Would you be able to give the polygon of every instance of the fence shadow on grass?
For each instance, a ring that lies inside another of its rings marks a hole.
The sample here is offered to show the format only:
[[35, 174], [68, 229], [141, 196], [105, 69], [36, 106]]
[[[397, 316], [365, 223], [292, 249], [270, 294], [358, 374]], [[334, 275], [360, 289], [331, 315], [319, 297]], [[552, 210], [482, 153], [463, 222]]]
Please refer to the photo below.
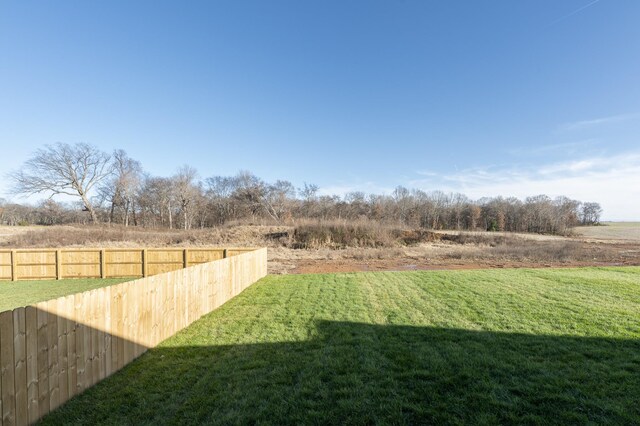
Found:
[[640, 340], [542, 336], [426, 327], [388, 326], [343, 322], [319, 321], [315, 338], [302, 342], [176, 347], [161, 346], [150, 350], [134, 363], [71, 401], [44, 419], [45, 424], [380, 424], [522, 423], [579, 424], [591, 423], [640, 424]]

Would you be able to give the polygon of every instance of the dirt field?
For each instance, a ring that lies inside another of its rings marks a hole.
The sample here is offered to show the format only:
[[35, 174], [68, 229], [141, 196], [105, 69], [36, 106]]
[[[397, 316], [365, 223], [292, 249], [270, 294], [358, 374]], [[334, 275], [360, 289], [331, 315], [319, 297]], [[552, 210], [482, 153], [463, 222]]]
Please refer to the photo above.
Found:
[[450, 244], [424, 244], [416, 247], [393, 249], [352, 249], [333, 251], [294, 251], [287, 249], [271, 249], [269, 261], [270, 273], [321, 273], [334, 272], [379, 271], [434, 270], [539, 267], [615, 266], [632, 265], [640, 265], [640, 244], [609, 244], [569, 241], [558, 246], [547, 243], [537, 245], [530, 251], [522, 247], [500, 247], [492, 247], [479, 245], [457, 246]]
[[282, 236], [291, 232], [293, 228], [288, 226], [251, 226], [247, 225], [199, 230], [151, 230], [138, 228], [75, 226], [29, 227], [0, 227], [0, 248], [45, 247], [125, 247], [140, 246], [155, 247], [178, 246], [244, 246], [251, 247], [265, 246], [269, 248], [269, 272], [274, 274], [367, 271], [496, 268], [640, 265], [640, 223], [616, 223], [603, 226], [576, 229], [573, 237], [564, 237], [528, 234], [510, 234], [478, 232], [437, 231], [444, 236], [440, 241], [423, 242], [417, 245], [376, 248], [316, 249], [292, 249], [283, 242]]

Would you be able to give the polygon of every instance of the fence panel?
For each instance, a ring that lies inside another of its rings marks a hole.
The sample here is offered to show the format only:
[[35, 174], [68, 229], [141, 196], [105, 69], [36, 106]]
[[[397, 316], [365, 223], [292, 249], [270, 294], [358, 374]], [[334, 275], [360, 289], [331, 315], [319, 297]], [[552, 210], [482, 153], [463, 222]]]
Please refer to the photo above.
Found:
[[71, 250], [59, 250], [59, 262], [58, 266], [61, 278], [101, 278], [101, 250], [87, 250], [83, 249]]
[[[267, 273], [267, 257], [266, 248], [251, 251], [243, 250], [230, 257], [199, 264], [186, 268], [39, 303], [35, 305], [0, 313], [0, 426], [32, 424], [73, 397], [117, 371], [146, 351], [235, 296]], [[144, 252], [139, 250], [121, 250], [99, 259], [133, 263], [144, 258]], [[182, 251], [183, 261], [196, 263], [201, 260], [223, 256], [221, 248], [216, 251]], [[38, 256], [45, 261], [70, 259], [69, 254], [57, 255], [55, 250], [50, 253], [39, 251]], [[158, 254], [155, 259], [176, 259], [174, 250]], [[82, 253], [82, 261], [95, 262], [94, 252]]]
[[47, 279], [141, 277], [155, 275], [246, 253], [256, 249], [250, 248], [194, 248], [104, 249], [90, 249], [78, 248], [62, 249], [32, 249], [0, 250], [0, 280], [32, 280]]
[[5, 251], [0, 251], [0, 280], [12, 280], [12, 255], [11, 251]]
[[13, 275], [25, 279], [56, 279], [57, 275], [56, 268], [56, 254], [55, 250], [50, 250], [19, 251], [14, 251]]

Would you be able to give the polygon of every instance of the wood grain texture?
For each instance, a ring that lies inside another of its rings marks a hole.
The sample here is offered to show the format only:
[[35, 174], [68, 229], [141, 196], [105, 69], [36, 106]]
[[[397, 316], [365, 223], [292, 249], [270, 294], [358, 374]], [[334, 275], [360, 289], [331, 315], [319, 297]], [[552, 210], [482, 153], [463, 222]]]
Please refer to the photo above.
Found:
[[[0, 313], [0, 426], [32, 424], [62, 404], [120, 369], [152, 347], [189, 325], [227, 301], [267, 274], [267, 249], [247, 251], [222, 259], [222, 251], [208, 253], [203, 249], [180, 250], [176, 252], [171, 249], [166, 252], [148, 250], [145, 257], [139, 250], [137, 259], [178, 259], [182, 264], [188, 256], [193, 266], [39, 303], [33, 306]], [[48, 254], [39, 249], [38, 254], [43, 260], [53, 259], [55, 268], [63, 268], [71, 258], [69, 253], [54, 251]], [[99, 252], [74, 250], [73, 253], [82, 253], [82, 262], [100, 261]], [[121, 250], [103, 258], [123, 262], [130, 257], [131, 251]], [[211, 255], [212, 262], [196, 263], [204, 258]]]
[[2, 402], [1, 411], [2, 425], [7, 426], [16, 424], [15, 383], [14, 344], [14, 335], [13, 314], [12, 310], [0, 313], [0, 381], [2, 388], [0, 394], [0, 398]]
[[13, 311], [14, 363], [15, 405], [16, 403], [15, 414], [15, 424], [25, 424], [28, 420], [27, 370], [26, 337], [26, 312], [25, 308], [18, 308]]
[[27, 415], [28, 413], [27, 423], [34, 423], [39, 417], [39, 407], [38, 402], [39, 398], [38, 383], [38, 319], [36, 307], [32, 306], [25, 307], [26, 319], [25, 337], [26, 345], [26, 366], [27, 404]]

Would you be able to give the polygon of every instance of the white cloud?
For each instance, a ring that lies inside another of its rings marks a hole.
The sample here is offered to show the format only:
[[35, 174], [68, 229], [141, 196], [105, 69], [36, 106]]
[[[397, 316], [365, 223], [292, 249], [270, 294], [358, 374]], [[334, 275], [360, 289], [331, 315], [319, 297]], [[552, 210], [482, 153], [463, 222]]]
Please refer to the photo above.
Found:
[[433, 176], [438, 176], [438, 173], [432, 171], [426, 170], [423, 171], [419, 171], [416, 173], [422, 176], [428, 176], [426, 177]]
[[587, 120], [565, 123], [559, 127], [563, 130], [579, 130], [590, 127], [600, 125], [626, 121], [640, 118], [640, 113], [636, 112], [634, 113], [630, 113], [604, 117]]
[[593, 150], [600, 140], [592, 138], [573, 142], [560, 143], [554, 144], [523, 147], [514, 148], [508, 151], [510, 155], [525, 157], [529, 157], [533, 155], [539, 156], [558, 155], [564, 154], [567, 155], [574, 155], [585, 152], [587, 150]]
[[411, 181], [410, 186], [425, 190], [439, 190], [462, 193], [474, 199], [499, 196], [514, 196], [520, 198], [540, 194], [546, 194], [553, 197], [563, 195], [583, 201], [595, 201], [600, 203], [604, 210], [604, 218], [610, 220], [640, 220], [640, 151], [609, 157], [595, 157], [565, 162], [553, 163], [538, 167], [495, 167], [469, 169], [451, 174]]
[[555, 175], [559, 173], [565, 173], [563, 174], [580, 172], [592, 170], [599, 165], [592, 159], [588, 160], [579, 160], [553, 164], [541, 167], [537, 172], [541, 175]]

